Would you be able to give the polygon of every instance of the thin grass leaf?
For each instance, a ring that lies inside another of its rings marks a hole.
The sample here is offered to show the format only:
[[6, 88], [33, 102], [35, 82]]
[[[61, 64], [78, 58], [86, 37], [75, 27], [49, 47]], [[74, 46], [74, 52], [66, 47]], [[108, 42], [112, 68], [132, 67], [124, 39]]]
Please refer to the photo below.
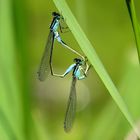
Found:
[[140, 36], [139, 27], [140, 29], [137, 18], [136, 13], [134, 2], [134, 0], [126, 0], [126, 2], [128, 10], [132, 24], [133, 29], [135, 37], [137, 50], [139, 59], [139, 64], [140, 62]]
[[139, 29], [139, 37], [140, 35], [140, 24], [138, 25]]
[[16, 56], [15, 51], [15, 46], [14, 29], [13, 31], [14, 26], [13, 25], [12, 2], [8, 0], [1, 0], [0, 3], [0, 11], [1, 9], [0, 16], [0, 26], [0, 67], [1, 65], [0, 72], [0, 118], [0, 122], [1, 128], [4, 130], [0, 131], [0, 135], [5, 132], [9, 138], [10, 140], [14, 139], [23, 140], [23, 136], [22, 129], [21, 127], [22, 123], [19, 118], [21, 117], [21, 111], [20, 98], [19, 85], [19, 81], [17, 81], [16, 65], [16, 61], [15, 56]]
[[10, 123], [5, 114], [2, 110], [1, 108], [0, 111], [0, 118], [1, 122], [0, 120], [3, 130], [4, 129], [6, 133], [10, 140], [13, 140], [18, 139], [17, 136], [12, 127], [10, 124]]
[[31, 111], [31, 93], [32, 91], [30, 83], [31, 78], [29, 72], [30, 71], [29, 69], [31, 65], [30, 64], [30, 58], [27, 52], [29, 52], [28, 39], [29, 38], [28, 35], [27, 18], [26, 3], [25, 1], [14, 0], [13, 7], [15, 19], [15, 31], [16, 42], [18, 46], [17, 49], [19, 57], [20, 58], [18, 62], [19, 62], [18, 68], [19, 66], [20, 75], [21, 81], [20, 79], [21, 89], [20, 87], [21, 94], [21, 98], [22, 114], [22, 121], [23, 126], [24, 138], [28, 140], [31, 136], [31, 132], [34, 128], [35, 127], [31, 126], [32, 122]]
[[136, 134], [140, 137], [139, 131], [135, 128], [133, 119], [132, 118], [129, 111], [128, 110], [126, 105], [123, 100], [114, 84], [108, 74], [100, 60], [97, 54], [92, 45], [86, 36], [75, 18], [70, 9], [65, 1], [66, 0], [53, 0], [56, 6], [60, 12], [66, 20], [66, 22], [74, 36], [83, 52], [84, 52], [88, 59], [91, 63], [99, 76], [104, 84], [108, 90], [110, 94], [120, 109], [123, 114], [130, 124], [135, 131]]

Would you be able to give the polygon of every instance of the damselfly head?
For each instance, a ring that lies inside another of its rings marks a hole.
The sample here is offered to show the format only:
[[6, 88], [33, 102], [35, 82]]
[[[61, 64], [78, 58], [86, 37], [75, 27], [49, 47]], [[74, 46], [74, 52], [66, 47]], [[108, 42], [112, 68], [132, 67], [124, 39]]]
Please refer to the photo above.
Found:
[[78, 58], [74, 58], [74, 62], [77, 64], [82, 64], [82, 60]]
[[57, 17], [55, 18], [60, 19], [60, 14], [56, 12], [52, 12], [52, 16]]

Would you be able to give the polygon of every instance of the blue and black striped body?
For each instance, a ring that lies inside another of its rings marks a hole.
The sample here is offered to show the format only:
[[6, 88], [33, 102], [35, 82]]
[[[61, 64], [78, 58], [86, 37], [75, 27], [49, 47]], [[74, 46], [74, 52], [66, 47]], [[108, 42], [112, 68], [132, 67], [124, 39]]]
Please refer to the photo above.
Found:
[[58, 29], [58, 28], [60, 25], [59, 19], [56, 17], [54, 17], [50, 26], [50, 31], [56, 32]]

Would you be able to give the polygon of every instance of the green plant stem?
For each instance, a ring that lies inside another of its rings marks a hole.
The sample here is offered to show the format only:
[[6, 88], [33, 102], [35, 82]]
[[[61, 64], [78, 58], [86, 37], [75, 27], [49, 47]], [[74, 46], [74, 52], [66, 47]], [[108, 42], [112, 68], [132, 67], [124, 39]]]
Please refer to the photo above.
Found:
[[110, 94], [120, 109], [122, 113], [123, 113], [125, 117], [128, 121], [129, 123], [135, 131], [138, 136], [140, 137], [139, 131], [135, 128], [134, 122], [127, 108], [125, 103], [124, 102], [117, 89], [113, 83], [111, 79], [105, 69], [99, 58], [94, 49], [92, 45], [89, 41], [88, 39], [79, 25], [72, 13], [70, 9], [65, 1], [66, 0], [53, 0], [56, 6], [60, 12], [66, 20], [66, 22], [74, 36], [83, 52], [84, 52], [88, 59], [91, 63], [99, 76], [104, 84], [108, 90]]
[[138, 54], [139, 62], [140, 64], [140, 38], [139, 29], [139, 25], [137, 19], [136, 13], [135, 9], [134, 0], [126, 0], [126, 2], [129, 13], [132, 24], [133, 29], [135, 37], [137, 50]]

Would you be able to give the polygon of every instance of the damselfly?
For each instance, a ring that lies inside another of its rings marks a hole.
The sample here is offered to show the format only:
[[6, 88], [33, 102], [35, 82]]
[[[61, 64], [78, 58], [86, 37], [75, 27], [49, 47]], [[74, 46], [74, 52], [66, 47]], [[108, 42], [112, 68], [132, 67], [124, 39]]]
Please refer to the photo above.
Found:
[[81, 80], [85, 78], [87, 75], [87, 73], [90, 68], [90, 67], [87, 63], [87, 59], [84, 60], [77, 58], [74, 59], [74, 64], [70, 65], [67, 70], [66, 70], [64, 74], [60, 75], [59, 74], [55, 74], [53, 73], [54, 76], [57, 76], [62, 78], [66, 76], [66, 75], [72, 71], [73, 71], [72, 74], [72, 81], [71, 86], [70, 93], [67, 106], [65, 117], [64, 124], [64, 129], [67, 133], [68, 132], [71, 130], [74, 120], [76, 112], [76, 101], [77, 103], [76, 94], [76, 82], [77, 80]]
[[52, 57], [53, 49], [54, 39], [55, 39], [66, 48], [70, 50], [74, 53], [78, 55], [83, 58], [83, 56], [76, 51], [71, 48], [62, 40], [58, 31], [58, 28], [60, 28], [61, 33], [63, 28], [62, 25], [61, 27], [60, 20], [64, 20], [64, 18], [58, 13], [54, 12], [52, 13], [53, 19], [50, 26], [50, 30], [44, 53], [42, 57], [38, 73], [38, 77], [40, 81], [44, 81], [47, 76], [51, 70], [51, 75], [52, 73]]

